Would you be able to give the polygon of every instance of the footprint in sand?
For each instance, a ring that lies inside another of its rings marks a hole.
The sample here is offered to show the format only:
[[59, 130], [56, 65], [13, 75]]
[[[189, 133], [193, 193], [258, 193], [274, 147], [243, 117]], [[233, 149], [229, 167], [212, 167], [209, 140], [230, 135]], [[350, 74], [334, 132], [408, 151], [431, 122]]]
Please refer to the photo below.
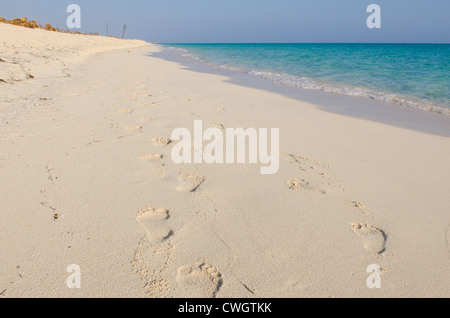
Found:
[[181, 101], [185, 103], [190, 103], [192, 100], [193, 99], [187, 98], [180, 98]]
[[[290, 162], [301, 170], [304, 171], [315, 171], [319, 169], [325, 169], [329, 170], [330, 166], [311, 159], [307, 157], [299, 155], [291, 154], [283, 154], [284, 157]], [[321, 177], [325, 179], [329, 179], [331, 178], [325, 175], [326, 174], [320, 173]]]
[[132, 95], [136, 96], [147, 97], [152, 97], [152, 96], [151, 94], [143, 93], [135, 93]]
[[217, 128], [224, 131], [226, 130], [224, 126], [222, 124], [214, 122], [209, 122], [208, 125], [210, 127]]
[[167, 225], [167, 221], [170, 217], [169, 210], [162, 208], [156, 209], [152, 207], [146, 207], [138, 212], [137, 216], [137, 220], [146, 231], [147, 239], [152, 243], [158, 243], [162, 242], [171, 236], [173, 233], [172, 229]]
[[361, 213], [374, 219], [373, 215], [370, 213], [366, 212], [365, 206], [362, 202], [356, 201], [352, 201], [353, 206], [359, 210], [360, 212]]
[[142, 130], [142, 126], [126, 126], [125, 125], [124, 130], [132, 132], [140, 131]]
[[303, 187], [301, 186], [307, 185], [307, 182], [305, 180], [301, 179], [289, 179], [287, 182], [288, 186], [289, 184], [289, 189], [292, 190], [297, 191], [301, 189]]
[[159, 169], [159, 177], [161, 177], [161, 178], [165, 176], [165, 165], [160, 161], [164, 158], [164, 154], [159, 154], [151, 153], [145, 155], [140, 158], [145, 162], [153, 169]]
[[189, 112], [181, 114], [184, 116], [190, 116], [198, 118], [201, 118], [201, 116], [191, 112]]
[[380, 255], [384, 253], [386, 240], [387, 237], [384, 231], [371, 225], [368, 225], [364, 223], [354, 223], [351, 225], [354, 232], [360, 236], [363, 240], [365, 249], [375, 254], [379, 254]]
[[152, 153], [148, 154], [147, 154], [141, 157], [142, 160], [148, 162], [156, 161], [162, 159], [163, 159], [163, 154], [159, 154]]
[[177, 188], [177, 191], [182, 192], [195, 192], [205, 180], [205, 178], [195, 173], [191, 173], [193, 174], [180, 174], [179, 179], [181, 183]]
[[146, 107], [144, 106], [149, 106], [156, 105], [156, 103], [154, 102], [141, 102], [137, 105], [141, 106]]
[[361, 202], [356, 201], [352, 201], [352, 203], [354, 206], [355, 207], [359, 209], [360, 210], [364, 210], [365, 208], [364, 204]]
[[140, 120], [142, 122], [150, 122], [154, 120], [155, 120], [155, 118], [151, 116], [147, 116], [145, 117], [141, 117]]
[[133, 113], [133, 110], [131, 109], [120, 109], [119, 111], [120, 113], [131, 114]]
[[148, 296], [154, 298], [167, 298], [174, 294], [174, 289], [168, 278], [171, 276], [173, 259], [173, 253], [174, 247], [171, 241], [171, 238], [170, 238], [161, 243], [151, 243], [146, 239], [141, 240], [136, 249], [134, 255], [132, 262], [133, 270], [133, 274], [138, 274], [144, 283], [144, 289]]
[[183, 266], [178, 269], [176, 280], [178, 284], [182, 287], [185, 292], [185, 297], [194, 298], [215, 298], [223, 283], [222, 274], [213, 266], [208, 264], [204, 259], [201, 259], [192, 266]]
[[314, 192], [318, 192], [322, 194], [326, 194], [326, 192], [320, 189], [317, 189], [311, 186], [309, 182], [303, 179], [294, 178], [288, 180], [287, 183], [289, 187], [289, 189], [294, 191], [305, 190]]
[[155, 146], [165, 146], [171, 143], [172, 141], [170, 139], [166, 138], [159, 137], [161, 138], [153, 138], [152, 141], [153, 142]]

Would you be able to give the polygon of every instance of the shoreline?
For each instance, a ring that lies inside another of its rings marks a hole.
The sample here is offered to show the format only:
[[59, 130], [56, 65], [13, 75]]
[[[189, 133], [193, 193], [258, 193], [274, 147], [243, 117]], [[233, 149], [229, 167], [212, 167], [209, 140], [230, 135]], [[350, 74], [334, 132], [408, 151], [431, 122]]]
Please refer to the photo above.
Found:
[[[5, 243], [0, 251], [0, 289], [3, 297], [110, 297], [193, 298], [416, 297], [445, 297], [449, 294], [450, 202], [447, 198], [450, 185], [450, 142], [449, 138], [323, 111], [315, 105], [265, 90], [243, 86], [230, 81], [230, 77], [188, 69], [185, 65], [150, 56], [159, 52], [158, 46], [145, 45], [95, 53], [66, 65], [67, 76], [49, 78], [38, 76], [34, 79], [13, 84], [1, 83], [0, 89], [10, 90], [13, 98], [2, 100], [4, 108], [13, 109], [21, 100], [30, 108], [11, 119], [0, 141], [0, 174], [5, 183], [0, 204], [0, 240]], [[169, 142], [173, 131], [181, 126], [191, 130], [196, 119], [213, 128], [280, 128], [280, 168], [278, 174], [262, 176], [259, 164], [175, 164], [170, 155], [176, 142]], [[60, 57], [59, 50], [69, 47], [75, 57], [80, 51], [74, 45], [79, 38], [69, 34], [56, 38], [51, 32], [38, 34], [49, 38], [55, 48], [47, 51], [47, 59], [53, 61]], [[69, 289], [66, 283], [68, 266], [74, 264], [81, 267], [81, 289]], [[373, 263], [380, 266], [382, 289], [367, 288], [367, 270]], [[35, 68], [41, 59], [32, 52], [27, 57]], [[24, 53], [30, 44], [24, 40], [20, 44]], [[17, 34], [7, 33], [10, 41], [16, 41]], [[94, 37], [94, 42], [86, 46], [99, 47]]]
[[[203, 73], [215, 74], [230, 77], [229, 82], [252, 88], [261, 89], [280, 94], [301, 101], [310, 103], [316, 105], [322, 110], [346, 116], [368, 120], [446, 137], [450, 137], [450, 116], [429, 110], [424, 110], [381, 101], [373, 100], [366, 97], [351, 96], [317, 90], [294, 87], [281, 84], [240, 72], [220, 68], [198, 61], [183, 56], [182, 51], [164, 49], [159, 52], [152, 55], [173, 62], [179, 63], [192, 70]], [[167, 47], [171, 48], [170, 44], [159, 44], [163, 47]]]

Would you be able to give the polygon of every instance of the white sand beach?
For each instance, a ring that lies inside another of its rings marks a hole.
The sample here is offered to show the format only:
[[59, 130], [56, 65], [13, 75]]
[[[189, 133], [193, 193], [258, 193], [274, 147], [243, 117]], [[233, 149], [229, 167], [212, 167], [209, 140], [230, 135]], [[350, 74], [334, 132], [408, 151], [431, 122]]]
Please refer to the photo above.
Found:
[[[223, 76], [196, 72], [181, 65], [151, 56], [161, 48], [145, 42], [35, 30], [0, 23], [0, 273], [0, 297], [244, 297], [448, 297], [450, 293], [450, 138], [326, 112], [315, 105], [271, 92], [232, 84]], [[175, 128], [183, 127], [193, 131], [194, 120], [202, 120], [204, 128], [280, 128], [280, 164], [278, 174], [261, 175], [260, 164], [174, 164], [170, 152], [177, 143], [169, 141]], [[367, 288], [368, 268], [372, 263], [381, 267], [381, 288]], [[66, 283], [71, 263], [81, 268], [81, 288], [69, 289]]]

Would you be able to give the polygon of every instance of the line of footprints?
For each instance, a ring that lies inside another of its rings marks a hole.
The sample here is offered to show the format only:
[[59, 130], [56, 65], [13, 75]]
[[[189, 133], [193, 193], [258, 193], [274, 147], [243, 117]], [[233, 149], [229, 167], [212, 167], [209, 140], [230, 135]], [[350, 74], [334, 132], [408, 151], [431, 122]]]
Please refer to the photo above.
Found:
[[[168, 297], [178, 293], [181, 297], [208, 298], [214, 298], [223, 284], [222, 274], [204, 259], [199, 259], [195, 264], [179, 267], [175, 279], [182, 291], [176, 290], [167, 279], [171, 275], [171, 271], [173, 250], [172, 237], [177, 226], [171, 219], [170, 210], [163, 208], [145, 207], [137, 213], [136, 219], [145, 231], [146, 235], [140, 242], [136, 249], [132, 263], [135, 273], [139, 274], [145, 282], [145, 288], [148, 294], [153, 297]], [[176, 189], [180, 192], [194, 193], [206, 179], [196, 173], [180, 173]], [[150, 166], [160, 168], [160, 178], [165, 175], [164, 169], [165, 165], [161, 163], [164, 157], [163, 153], [147, 153], [140, 158]], [[154, 147], [164, 147], [173, 143], [169, 138], [160, 137], [151, 139]], [[140, 125], [122, 127], [129, 132], [139, 132], [144, 128]], [[134, 110], [130, 109], [120, 109], [119, 112], [123, 114], [133, 114]], [[141, 118], [141, 122], [149, 122], [156, 119], [151, 116]], [[139, 103], [139, 106], [153, 106], [155, 102]], [[151, 97], [148, 93], [140, 95]]]
[[[284, 156], [292, 165], [301, 170], [303, 175], [309, 175], [312, 179], [316, 179], [314, 183], [300, 178], [292, 178], [287, 181], [288, 188], [293, 191], [305, 191], [313, 194], [326, 195], [329, 188], [331, 192], [333, 187], [332, 180], [326, 173], [320, 172], [331, 168], [326, 165], [301, 156], [290, 154], [285, 154]], [[374, 226], [364, 223], [352, 223], [351, 228], [362, 240], [364, 248], [373, 254], [377, 255], [381, 255], [385, 252], [387, 236], [384, 231]], [[354, 201], [352, 203], [363, 215], [368, 216], [362, 203]], [[341, 191], [345, 191], [345, 186], [333, 186]]]
[[[137, 213], [137, 220], [146, 232], [146, 236], [140, 242], [135, 252], [133, 262], [134, 272], [140, 275], [146, 283], [145, 288], [151, 297], [166, 297], [179, 293], [179, 289], [175, 289], [167, 279], [170, 275], [173, 250], [172, 240], [174, 224], [171, 220], [170, 211], [164, 208], [145, 207]], [[222, 274], [204, 259], [199, 259], [195, 264], [179, 267], [175, 279], [182, 291], [180, 297], [215, 298], [223, 283]], [[287, 181], [288, 190], [297, 191], [306, 191], [311, 194], [326, 195], [327, 189], [332, 187], [331, 178], [324, 173], [317, 173], [322, 168], [329, 169], [329, 167], [301, 156], [289, 154], [282, 155], [292, 164], [301, 170], [303, 174], [314, 173], [317, 180], [313, 183], [301, 178], [292, 178]], [[352, 223], [351, 228], [362, 240], [364, 248], [375, 255], [382, 255], [385, 251], [387, 235], [384, 231], [374, 226], [364, 223]], [[188, 174], [180, 173], [178, 180], [179, 184], [176, 189], [180, 192], [192, 193], [196, 191], [206, 179], [195, 173]], [[141, 159], [151, 166], [156, 166], [161, 169], [160, 178], [165, 175], [164, 166], [161, 162], [165, 155], [160, 153], [151, 153], [143, 155]], [[164, 147], [173, 143], [169, 138], [160, 137], [151, 139], [155, 147]], [[133, 133], [141, 130], [143, 126], [127, 126], [123, 128]], [[351, 202], [364, 214], [364, 207], [360, 202]], [[125, 114], [132, 114], [133, 110], [123, 109], [118, 111]], [[214, 126], [224, 128], [221, 124], [214, 123]], [[154, 117], [148, 117], [148, 121], [153, 121]], [[345, 191], [345, 187], [339, 186], [340, 190]]]
[[[135, 264], [138, 269], [137, 271], [147, 282], [147, 288], [151, 296], [162, 295], [173, 295], [174, 290], [165, 278], [170, 274], [172, 244], [170, 239], [174, 233], [173, 224], [170, 220], [170, 210], [163, 208], [147, 207], [137, 213], [137, 220], [146, 231], [146, 237], [140, 244], [135, 255]], [[222, 274], [204, 259], [200, 259], [196, 264], [183, 266], [177, 269], [176, 281], [185, 293], [180, 296], [215, 298], [223, 283]], [[352, 223], [351, 228], [362, 240], [364, 248], [375, 255], [381, 255], [385, 252], [386, 236], [384, 231], [374, 226], [364, 223]], [[180, 184], [176, 189], [180, 192], [195, 192], [205, 180], [203, 176], [193, 173], [191, 174], [180, 174], [179, 179]], [[290, 179], [287, 183], [291, 191], [300, 191], [304, 190], [314, 194], [323, 195], [328, 191], [316, 187], [302, 179]], [[143, 160], [159, 160], [163, 158], [163, 154], [148, 154], [142, 157]], [[331, 179], [323, 173], [319, 173], [323, 181], [323, 185], [332, 186]], [[355, 201], [351, 203], [363, 213], [365, 208], [363, 204]], [[153, 260], [143, 260], [143, 254], [152, 255]], [[159, 264], [155, 264], [155, 260], [159, 257], [163, 257]], [[294, 164], [299, 164], [299, 157], [295, 157]], [[165, 146], [171, 142], [164, 142]], [[312, 171], [318, 169], [311, 167]], [[311, 161], [306, 164], [311, 165]]]
[[[137, 220], [146, 232], [146, 236], [139, 245], [135, 253], [134, 263], [137, 272], [147, 283], [146, 288], [150, 296], [161, 296], [166, 297], [175, 293], [180, 292], [175, 289], [166, 278], [170, 275], [170, 268], [172, 264], [172, 250], [173, 248], [171, 240], [175, 232], [173, 228], [177, 227], [171, 219], [170, 210], [163, 208], [146, 207], [137, 213]], [[223, 284], [222, 275], [215, 267], [211, 265], [204, 259], [200, 259], [195, 264], [183, 266], [177, 269], [176, 282], [181, 288], [181, 292], [180, 297], [209, 298], [215, 298], [217, 293]], [[198, 189], [205, 180], [205, 178], [195, 173], [180, 173], [176, 189], [178, 192], [193, 193]], [[165, 156], [159, 153], [148, 153], [141, 158], [151, 166], [159, 165], [163, 171], [164, 165], [159, 163]], [[155, 138], [151, 141], [157, 146], [166, 146], [170, 144], [171, 140], [164, 138]], [[150, 255], [152, 259], [144, 259]], [[155, 262], [158, 258], [163, 258], [158, 261]], [[165, 175], [162, 171], [160, 176]]]
[[[177, 292], [166, 279], [170, 274], [170, 268], [172, 264], [172, 237], [175, 233], [174, 228], [179, 227], [171, 219], [170, 210], [163, 208], [146, 207], [137, 213], [137, 220], [146, 232], [146, 236], [141, 242], [136, 250], [134, 264], [137, 272], [147, 283], [146, 288], [150, 296], [155, 297], [161, 296], [166, 297], [172, 295]], [[214, 298], [222, 285], [222, 275], [215, 267], [211, 265], [204, 259], [200, 259], [195, 264], [183, 266], [177, 269], [176, 282], [181, 288], [181, 292], [180, 297], [209, 298]], [[205, 178], [195, 173], [180, 173], [176, 189], [178, 192], [193, 193], [198, 189], [205, 180]], [[158, 153], [151, 153], [143, 156], [142, 159], [151, 165], [159, 164], [165, 155]], [[170, 144], [170, 140], [163, 138], [155, 138], [153, 141], [155, 145], [166, 146]], [[164, 168], [164, 164], [159, 166]]]

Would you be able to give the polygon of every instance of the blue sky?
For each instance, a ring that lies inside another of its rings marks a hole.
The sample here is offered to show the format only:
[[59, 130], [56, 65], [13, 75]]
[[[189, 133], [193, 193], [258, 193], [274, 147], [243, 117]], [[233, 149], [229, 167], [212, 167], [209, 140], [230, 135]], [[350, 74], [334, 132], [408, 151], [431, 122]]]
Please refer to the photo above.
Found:
[[[127, 37], [166, 43], [201, 43], [218, 42], [222, 43], [257, 42], [365, 42], [450, 43], [450, 0], [145, 0], [129, 0], [125, 1], [109, 0], [41, 0], [0, 0], [0, 15], [8, 19], [24, 16], [35, 19], [41, 24], [49, 23], [60, 28], [66, 28], [66, 7], [72, 3], [80, 5], [82, 12], [82, 32], [106, 32], [106, 23], [109, 24], [110, 35], [120, 36], [124, 23], [128, 26]], [[372, 3], [380, 5], [382, 12], [382, 29], [367, 29], [366, 20], [369, 15], [366, 11], [367, 6]]]

